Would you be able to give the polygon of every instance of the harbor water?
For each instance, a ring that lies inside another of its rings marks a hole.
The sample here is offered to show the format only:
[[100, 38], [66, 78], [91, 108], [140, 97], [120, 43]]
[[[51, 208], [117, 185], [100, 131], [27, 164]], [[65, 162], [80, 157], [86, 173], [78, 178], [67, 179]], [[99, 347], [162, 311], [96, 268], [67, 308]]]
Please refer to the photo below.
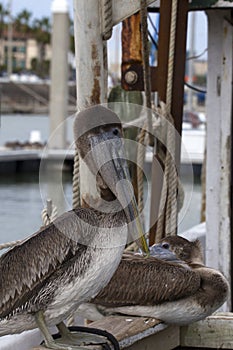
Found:
[[[40, 184], [39, 173], [17, 173], [8, 175], [0, 174], [0, 181], [0, 243], [24, 238], [38, 230], [42, 224], [41, 214], [44, 204], [46, 194], [41, 192], [44, 184]], [[39, 130], [41, 135], [41, 141], [46, 142], [48, 135], [48, 128], [49, 122], [48, 117], [40, 115], [35, 116], [11, 115], [1, 117], [0, 140], [0, 146], [2, 146], [8, 141], [19, 141], [24, 142], [29, 139], [30, 130]], [[190, 179], [188, 176], [181, 179], [185, 194], [184, 210], [179, 218], [179, 232], [182, 232], [199, 223], [200, 221], [201, 199], [201, 187], [200, 178]], [[72, 208], [72, 174], [68, 172], [63, 174], [62, 179], [62, 185], [65, 199], [63, 212]], [[148, 193], [146, 193], [147, 203], [147, 207], [145, 211], [145, 220], [148, 228], [150, 193], [150, 178], [145, 185]], [[72, 120], [70, 120], [67, 130], [67, 139], [72, 143]], [[56, 178], [56, 174], [52, 174], [51, 177]]]

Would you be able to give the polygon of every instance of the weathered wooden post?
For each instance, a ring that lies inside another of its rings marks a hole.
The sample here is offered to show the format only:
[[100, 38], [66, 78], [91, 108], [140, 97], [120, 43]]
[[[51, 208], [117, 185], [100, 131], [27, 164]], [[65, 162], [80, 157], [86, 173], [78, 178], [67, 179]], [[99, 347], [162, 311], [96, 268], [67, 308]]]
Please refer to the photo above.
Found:
[[[207, 265], [220, 270], [226, 277], [230, 283], [232, 279], [231, 274], [231, 244], [232, 240], [231, 205], [231, 160], [232, 138], [232, 98], [233, 56], [233, 34], [231, 18], [231, 10], [210, 10], [208, 13], [209, 26], [208, 41], [208, 82], [207, 108], [206, 112], [207, 116], [207, 138], [206, 193], [206, 220], [207, 224], [206, 247], [206, 261]], [[231, 310], [231, 302], [230, 297], [224, 310]]]
[[[100, 10], [100, 0], [74, 0], [74, 17], [75, 39], [76, 63], [77, 98], [77, 105], [78, 111], [83, 109], [88, 106], [100, 104], [106, 102], [107, 84], [105, 64], [106, 55], [105, 50], [106, 41], [103, 41], [102, 32]], [[86, 194], [90, 194], [96, 198], [97, 194], [94, 177], [84, 163], [85, 162], [80, 161], [80, 190], [82, 199]]]

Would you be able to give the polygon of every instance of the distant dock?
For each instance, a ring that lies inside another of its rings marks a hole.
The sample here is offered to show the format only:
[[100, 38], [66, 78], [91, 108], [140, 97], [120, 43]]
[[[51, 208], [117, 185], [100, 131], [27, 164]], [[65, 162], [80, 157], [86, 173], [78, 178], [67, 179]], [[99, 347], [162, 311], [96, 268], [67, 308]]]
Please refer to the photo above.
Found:
[[[4, 78], [0, 78], [0, 113], [3, 114], [24, 113], [25, 114], [29, 113], [34, 114], [49, 114], [50, 89], [50, 81], [48, 80], [40, 81], [32, 83], [30, 82], [14, 82]], [[76, 83], [72, 81], [68, 83], [68, 104], [70, 113], [74, 113], [76, 110]]]
[[[64, 161], [64, 165], [63, 170], [72, 171], [73, 167], [74, 153], [75, 153], [74, 149], [53, 149], [45, 151], [43, 147], [31, 149], [25, 148], [19, 148], [13, 149], [2, 147], [0, 150], [0, 173], [11, 173], [20, 172], [39, 171], [40, 163], [42, 159], [51, 163], [62, 162]], [[187, 129], [182, 130], [181, 160], [181, 170], [184, 174], [186, 169], [192, 165], [193, 169], [195, 175], [200, 175], [201, 167], [204, 160], [205, 144], [205, 128], [199, 129]], [[151, 148], [148, 147], [145, 158], [145, 171], [147, 172], [151, 166], [153, 154]]]
[[0, 152], [0, 174], [6, 174], [22, 172], [28, 172], [39, 171], [40, 164], [42, 159], [49, 162], [53, 163], [64, 162], [64, 166], [66, 170], [72, 170], [73, 164], [74, 154], [74, 150], [53, 150], [49, 151], [45, 156], [44, 150], [8, 150], [2, 149]]

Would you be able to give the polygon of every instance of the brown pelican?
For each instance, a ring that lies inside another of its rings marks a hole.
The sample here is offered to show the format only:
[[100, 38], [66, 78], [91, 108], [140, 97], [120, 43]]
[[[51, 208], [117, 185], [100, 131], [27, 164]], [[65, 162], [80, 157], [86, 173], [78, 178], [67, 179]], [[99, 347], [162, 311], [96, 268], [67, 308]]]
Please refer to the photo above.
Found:
[[[128, 189], [128, 173], [127, 164], [122, 152], [123, 145], [121, 138], [122, 133], [120, 121], [116, 114], [107, 109], [100, 106], [96, 106], [85, 110], [79, 113], [76, 119], [74, 129], [76, 138], [76, 144], [82, 157], [89, 167], [97, 176], [97, 186], [102, 196], [102, 211], [89, 208], [79, 208], [65, 213], [51, 224], [37, 232], [20, 244], [11, 249], [0, 257], [0, 335], [12, 334], [39, 327], [44, 336], [46, 346], [53, 349], [69, 349], [65, 344], [56, 344], [48, 330], [48, 326], [57, 325], [60, 331], [66, 332], [65, 326], [62, 322], [76, 309], [78, 305], [94, 297], [109, 281], [120, 261], [127, 239], [128, 223], [137, 216], [137, 208], [132, 194]], [[139, 218], [136, 218], [133, 229], [138, 231], [138, 238], [142, 233]], [[112, 207], [105, 199], [114, 199]]]
[[229, 288], [228, 283], [225, 278], [219, 271], [206, 267], [203, 263], [203, 256], [201, 246], [198, 240], [191, 242], [181, 237], [175, 236], [171, 236], [164, 239], [158, 244], [151, 247], [151, 256], [146, 259], [139, 255], [125, 253], [118, 268], [107, 286], [96, 296], [92, 302], [97, 305], [97, 309], [93, 304], [86, 305], [81, 305], [79, 310], [90, 318], [93, 313], [95, 319], [103, 317], [103, 314], [118, 313], [128, 315], [151, 317], [159, 319], [167, 323], [178, 324], [187, 324], [202, 319], [211, 314], [221, 306], [225, 301], [227, 297]]

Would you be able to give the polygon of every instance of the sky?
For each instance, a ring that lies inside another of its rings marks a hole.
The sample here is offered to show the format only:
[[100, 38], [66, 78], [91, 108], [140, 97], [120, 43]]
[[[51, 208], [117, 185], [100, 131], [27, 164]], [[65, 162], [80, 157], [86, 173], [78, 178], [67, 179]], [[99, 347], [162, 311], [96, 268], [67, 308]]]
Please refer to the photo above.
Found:
[[[15, 15], [20, 12], [24, 9], [28, 9], [26, 10], [33, 13], [32, 14], [34, 18], [49, 17], [51, 14], [51, 8], [52, 0], [11, 0], [11, 4], [13, 15]], [[70, 11], [71, 15], [73, 11], [73, 0], [66, 0], [68, 3]], [[0, 3], [1, 3], [6, 7], [8, 4], [10, 0], [1, 0]]]
[[[25, 9], [32, 13], [32, 18], [38, 18], [47, 17], [51, 16], [51, 8], [52, 0], [6, 0], [0, 0], [0, 2], [6, 7], [9, 1], [11, 1], [12, 6], [12, 10], [13, 16]], [[203, 52], [207, 47], [207, 20], [204, 11], [195, 13], [196, 18], [195, 33], [195, 46], [194, 50], [197, 55]], [[113, 37], [109, 43], [110, 48], [111, 47], [109, 60], [114, 61], [120, 54], [120, 49], [115, 42], [120, 40], [119, 30], [114, 30]], [[66, 0], [68, 3], [70, 15], [73, 19], [73, 0]], [[188, 50], [190, 46], [190, 28], [188, 31], [187, 45]], [[206, 59], [207, 57], [207, 53], [205, 53], [201, 58]], [[191, 16], [189, 13], [189, 18]], [[189, 24], [191, 22], [189, 19]]]

